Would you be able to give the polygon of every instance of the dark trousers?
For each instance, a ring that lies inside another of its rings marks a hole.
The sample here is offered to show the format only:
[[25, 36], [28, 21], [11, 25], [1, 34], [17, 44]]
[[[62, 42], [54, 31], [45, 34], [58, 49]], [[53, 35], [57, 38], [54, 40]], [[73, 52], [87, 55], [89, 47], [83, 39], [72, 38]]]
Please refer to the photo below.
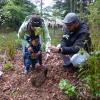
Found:
[[[25, 52], [23, 53], [24, 55], [23, 54], [24, 66], [25, 70], [29, 70], [30, 65], [32, 65], [33, 68], [35, 68], [36, 63], [40, 63], [38, 64], [42, 65], [42, 53], [41, 53], [34, 59], [32, 59], [31, 55], [33, 54], [28, 51], [28, 48], [25, 47], [23, 51]], [[37, 52], [40, 51], [40, 45], [36, 47], [32, 47], [32, 49], [33, 49], [35, 53], [39, 53]]]
[[29, 55], [25, 54], [24, 57], [24, 66], [26, 70], [29, 70], [31, 64], [34, 69], [37, 62], [38, 63], [41, 65], [42, 65], [42, 54], [38, 55], [39, 56], [35, 59], [32, 59]]

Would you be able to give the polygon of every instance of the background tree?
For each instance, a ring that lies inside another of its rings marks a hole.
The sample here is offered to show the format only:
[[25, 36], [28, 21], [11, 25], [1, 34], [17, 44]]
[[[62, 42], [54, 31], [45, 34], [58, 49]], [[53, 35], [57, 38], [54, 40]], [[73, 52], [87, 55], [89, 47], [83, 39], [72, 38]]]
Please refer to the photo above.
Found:
[[90, 3], [94, 2], [94, 0], [54, 0], [55, 2], [55, 4], [53, 6], [53, 14], [55, 14], [55, 11], [59, 16], [63, 17], [69, 12], [74, 12], [78, 14], [79, 14], [80, 18], [83, 19], [84, 19], [85, 15], [89, 14], [89, 10], [87, 8]]
[[13, 29], [17, 29], [21, 24], [24, 19], [27, 15], [31, 14], [32, 11], [35, 11], [36, 6], [29, 1], [27, 0], [5, 0], [1, 2], [0, 3], [1, 6], [0, 11], [0, 16], [1, 14], [0, 19], [0, 26], [3, 27], [7, 28], [8, 27]]
[[67, 11], [68, 13], [68, 9], [69, 7], [67, 5], [67, 0], [53, 0], [55, 1], [55, 5], [54, 3], [52, 10], [53, 8], [53, 14], [54, 16], [56, 11], [57, 16], [59, 16], [64, 17], [66, 13]]

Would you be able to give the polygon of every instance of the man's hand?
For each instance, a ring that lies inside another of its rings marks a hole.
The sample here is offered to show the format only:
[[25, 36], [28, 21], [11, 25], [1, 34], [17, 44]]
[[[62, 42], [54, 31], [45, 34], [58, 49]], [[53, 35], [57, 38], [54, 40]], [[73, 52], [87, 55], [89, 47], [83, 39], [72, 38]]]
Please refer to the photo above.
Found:
[[51, 52], [56, 53], [60, 52], [59, 51], [59, 48], [55, 46], [51, 46], [49, 47], [51, 51]]

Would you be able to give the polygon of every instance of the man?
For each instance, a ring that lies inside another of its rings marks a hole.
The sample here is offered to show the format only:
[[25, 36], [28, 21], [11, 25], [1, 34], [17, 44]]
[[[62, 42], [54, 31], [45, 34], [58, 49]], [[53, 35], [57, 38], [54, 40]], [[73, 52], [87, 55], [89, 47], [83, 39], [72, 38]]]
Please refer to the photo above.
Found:
[[[41, 46], [46, 49], [44, 50], [47, 52], [47, 56], [49, 51], [48, 46], [50, 46], [51, 42], [51, 40], [47, 26], [44, 20], [38, 15], [34, 13], [34, 14], [30, 16], [32, 17], [27, 17], [23, 23], [22, 24], [18, 32], [18, 37], [22, 39], [23, 54], [24, 64], [24, 72], [26, 75], [29, 71], [30, 64], [32, 64], [33, 69], [37, 63], [38, 64], [41, 66], [42, 66], [42, 55], [40, 52], [37, 58], [36, 59], [32, 59], [31, 57], [26, 56], [26, 52], [27, 54], [26, 50], [28, 50], [33, 57], [33, 50], [32, 46], [39, 49], [34, 50], [36, 51], [34, 52], [38, 53], [36, 52], [41, 51]], [[32, 61], [31, 63], [29, 62]], [[37, 51], [35, 50], [39, 50]], [[36, 55], [35, 53], [34, 55]], [[32, 45], [31, 44], [32, 42]], [[38, 47], [39, 45], [39, 48]]]
[[[73, 66], [77, 66], [83, 62], [89, 57], [88, 53], [89, 53], [91, 48], [87, 48], [90, 47], [91, 47], [91, 40], [89, 36], [90, 35], [88, 31], [88, 26], [84, 23], [81, 22], [78, 17], [75, 13], [68, 13], [65, 17], [63, 21], [64, 25], [64, 34], [62, 38], [61, 43], [59, 47], [52, 46], [50, 47], [51, 51], [57, 53], [61, 53], [63, 57], [64, 63], [63, 67], [69, 67], [73, 65]], [[83, 49], [82, 48], [88, 52], [87, 54], [86, 52], [84, 56], [83, 54], [83, 56], [79, 54], [79, 51]], [[83, 58], [82, 59], [82, 60], [79, 59]]]

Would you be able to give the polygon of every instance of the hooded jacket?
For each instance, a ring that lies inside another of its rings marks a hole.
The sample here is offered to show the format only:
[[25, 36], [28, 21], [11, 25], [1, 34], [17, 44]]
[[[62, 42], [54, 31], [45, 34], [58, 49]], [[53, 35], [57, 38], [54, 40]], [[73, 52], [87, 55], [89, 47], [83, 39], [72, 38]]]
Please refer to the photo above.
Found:
[[[29, 23], [32, 17], [32, 15], [28, 16], [27, 16], [19, 29], [18, 34], [18, 38], [21, 38], [22, 40], [22, 44], [24, 47], [28, 47], [29, 45], [28, 41], [27, 41], [26, 37], [30, 35], [30, 33], [28, 29], [29, 29], [28, 26], [30, 25], [27, 25], [31, 23]], [[51, 39], [49, 33], [46, 22], [45, 21], [44, 19], [44, 23], [42, 25], [43, 32], [42, 30], [40, 35], [39, 33], [40, 41], [41, 45], [42, 43], [42, 47], [44, 47], [46, 52], [47, 51], [49, 50], [48, 47], [51, 43]], [[34, 33], [34, 32], [33, 31], [33, 33]]]
[[80, 23], [78, 27], [73, 31], [75, 32], [69, 32], [68, 29], [64, 28], [64, 34], [62, 38], [61, 43], [62, 52], [60, 53], [65, 54], [72, 54], [72, 55], [76, 53], [81, 49], [79, 48], [84, 48], [88, 53], [90, 51], [88, 47], [91, 46], [91, 41], [89, 36], [90, 34], [89, 33], [88, 26], [84, 23]]

